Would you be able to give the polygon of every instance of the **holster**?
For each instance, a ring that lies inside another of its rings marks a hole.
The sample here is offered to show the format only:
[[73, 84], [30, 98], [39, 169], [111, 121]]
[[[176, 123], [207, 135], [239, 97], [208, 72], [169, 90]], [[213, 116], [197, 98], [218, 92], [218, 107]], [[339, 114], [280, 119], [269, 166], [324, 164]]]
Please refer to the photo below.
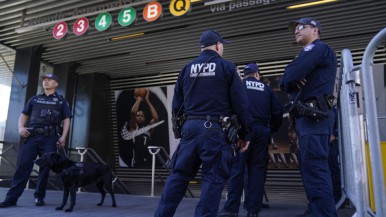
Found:
[[182, 134], [182, 126], [183, 124], [185, 119], [184, 116], [174, 116], [176, 117], [172, 117], [172, 127], [175, 139], [177, 139], [181, 138]]
[[221, 120], [221, 126], [225, 129], [227, 134], [226, 138], [228, 143], [233, 144], [234, 144], [237, 142], [238, 136], [238, 131], [240, 127], [240, 125], [239, 123], [236, 115], [232, 115], [229, 117], [223, 117]]
[[319, 96], [313, 97], [308, 100], [302, 101], [298, 100], [289, 102], [284, 106], [288, 111], [290, 115], [296, 118], [305, 117], [316, 120], [322, 120], [328, 117], [328, 112], [332, 107], [334, 98], [333, 96], [325, 95], [321, 95]]
[[327, 111], [324, 111], [310, 106], [310, 105], [303, 103], [299, 103], [295, 105], [295, 112], [294, 116], [297, 117], [305, 116], [306, 117], [316, 120], [322, 120], [328, 117], [328, 115]]

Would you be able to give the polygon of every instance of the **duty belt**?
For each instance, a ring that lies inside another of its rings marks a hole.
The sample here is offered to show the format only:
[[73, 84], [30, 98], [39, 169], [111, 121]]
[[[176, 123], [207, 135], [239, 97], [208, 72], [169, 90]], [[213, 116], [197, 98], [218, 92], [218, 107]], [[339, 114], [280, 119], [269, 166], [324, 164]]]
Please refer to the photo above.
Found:
[[57, 135], [61, 133], [59, 127], [50, 126], [46, 126], [44, 127], [27, 127], [26, 129], [30, 132], [30, 136], [41, 135], [48, 136]]
[[200, 120], [206, 120], [204, 124], [204, 127], [209, 128], [213, 127], [212, 126], [212, 122], [217, 123], [218, 123], [224, 128], [228, 128], [226, 120], [227, 117], [219, 116], [214, 116], [206, 115], [208, 116], [202, 115], [185, 115], [185, 120], [195, 120], [193, 119]]
[[213, 116], [207, 115], [209, 116], [201, 115], [186, 115], [185, 118], [185, 120], [190, 120], [194, 119], [205, 120], [213, 122], [221, 123], [221, 121], [223, 117], [221, 116]]

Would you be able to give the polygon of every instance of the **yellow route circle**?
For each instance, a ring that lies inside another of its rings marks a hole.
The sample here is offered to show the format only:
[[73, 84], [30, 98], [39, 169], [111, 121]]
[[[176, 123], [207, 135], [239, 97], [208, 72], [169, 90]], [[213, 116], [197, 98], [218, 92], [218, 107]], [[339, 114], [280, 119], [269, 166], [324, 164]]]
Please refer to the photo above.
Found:
[[169, 6], [170, 12], [173, 16], [181, 16], [189, 12], [190, 11], [191, 5], [190, 0], [172, 0]]

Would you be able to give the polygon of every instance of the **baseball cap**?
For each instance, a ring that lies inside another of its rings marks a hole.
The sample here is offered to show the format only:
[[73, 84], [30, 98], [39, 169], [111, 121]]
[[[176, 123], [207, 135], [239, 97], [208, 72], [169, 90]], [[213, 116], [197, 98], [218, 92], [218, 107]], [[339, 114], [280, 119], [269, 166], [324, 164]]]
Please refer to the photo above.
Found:
[[224, 40], [222, 36], [218, 33], [215, 31], [211, 30], [207, 30], [202, 33], [200, 39], [200, 47], [202, 48], [207, 47], [213, 45], [214, 45], [219, 42], [226, 44], [230, 43], [230, 41], [226, 40]]
[[51, 73], [48, 73], [41, 76], [42, 79], [47, 78], [54, 80], [57, 82], [59, 82], [59, 80], [58, 76], [55, 75]]
[[317, 27], [319, 31], [320, 34], [321, 30], [321, 26], [320, 23], [316, 20], [310, 17], [305, 17], [307, 18], [302, 18], [296, 21], [290, 21], [288, 25], [288, 29], [292, 31], [295, 31], [295, 29], [298, 24], [309, 25], [314, 26], [312, 27]]
[[260, 75], [259, 70], [259, 68], [257, 64], [253, 63], [249, 63], [251, 64], [246, 65], [243, 70], [244, 75], [246, 75], [252, 73], [258, 72]]

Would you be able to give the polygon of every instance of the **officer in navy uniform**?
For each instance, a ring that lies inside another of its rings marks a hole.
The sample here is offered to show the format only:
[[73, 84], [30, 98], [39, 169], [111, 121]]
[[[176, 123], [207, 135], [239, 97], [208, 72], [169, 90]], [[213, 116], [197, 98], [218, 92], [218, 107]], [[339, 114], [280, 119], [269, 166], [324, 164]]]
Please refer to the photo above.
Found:
[[171, 165], [171, 173], [168, 178], [155, 214], [156, 217], [169, 217], [173, 216], [188, 187], [189, 181], [194, 178], [201, 166], [202, 178], [200, 200], [195, 209], [195, 216], [216, 216], [221, 198], [224, 185], [230, 175], [232, 155], [232, 145], [227, 140], [227, 131], [222, 130], [224, 126], [219, 122], [235, 113], [241, 126], [238, 134], [239, 138], [236, 146], [242, 152], [248, 148], [250, 138], [248, 134], [251, 120], [248, 110], [248, 99], [240, 77], [234, 64], [222, 58], [224, 46], [228, 42], [217, 32], [209, 30], [203, 32], [200, 38], [201, 54], [194, 60], [183, 68], [179, 74], [175, 87], [172, 108], [173, 115], [186, 117], [182, 127], [182, 136], [179, 144], [172, 158]]
[[[64, 98], [55, 91], [59, 80], [56, 75], [49, 73], [42, 76], [42, 85], [45, 92], [32, 97], [26, 105], [20, 116], [18, 123], [19, 133], [25, 140], [20, 147], [16, 171], [13, 178], [12, 185], [8, 192], [4, 201], [0, 203], [0, 209], [17, 205], [17, 200], [22, 194], [31, 174], [36, 157], [48, 152], [57, 152], [57, 146], [64, 147], [70, 124], [71, 112], [68, 103]], [[34, 195], [36, 206], [43, 206], [49, 175], [49, 167], [40, 167], [37, 184]], [[61, 131], [61, 125], [63, 121], [63, 128]]]
[[260, 74], [258, 66], [252, 62], [244, 68], [245, 79], [243, 81], [249, 101], [249, 106], [248, 111], [251, 115], [253, 120], [252, 135], [248, 150], [242, 153], [237, 153], [236, 158], [239, 158], [232, 168], [231, 175], [228, 185], [228, 197], [223, 209], [217, 216], [228, 217], [238, 216], [241, 198], [243, 190], [244, 176], [244, 170], [247, 169], [247, 180], [248, 185], [244, 186], [246, 194], [248, 217], [257, 217], [262, 205], [263, 200], [265, 179], [267, 163], [269, 157], [268, 150], [268, 144], [271, 132], [276, 132], [281, 125], [283, 117], [283, 107], [278, 98], [271, 88], [260, 80]]
[[[299, 140], [301, 164], [300, 168], [304, 185], [310, 204], [311, 216], [336, 216], [336, 211], [334, 203], [330, 171], [328, 163], [329, 147], [329, 136], [332, 131], [330, 121], [328, 117], [331, 113], [332, 106], [330, 99], [333, 95], [335, 79], [337, 68], [337, 61], [335, 52], [326, 44], [320, 40], [321, 26], [319, 22], [312, 18], [307, 17], [296, 21], [291, 21], [288, 26], [290, 30], [294, 32], [297, 43], [303, 46], [302, 50], [299, 54], [285, 69], [285, 71], [280, 81], [280, 88], [285, 92], [289, 94], [292, 105], [297, 105], [290, 107], [291, 115], [295, 116], [294, 123], [296, 132]], [[317, 114], [314, 118], [311, 114]]]

